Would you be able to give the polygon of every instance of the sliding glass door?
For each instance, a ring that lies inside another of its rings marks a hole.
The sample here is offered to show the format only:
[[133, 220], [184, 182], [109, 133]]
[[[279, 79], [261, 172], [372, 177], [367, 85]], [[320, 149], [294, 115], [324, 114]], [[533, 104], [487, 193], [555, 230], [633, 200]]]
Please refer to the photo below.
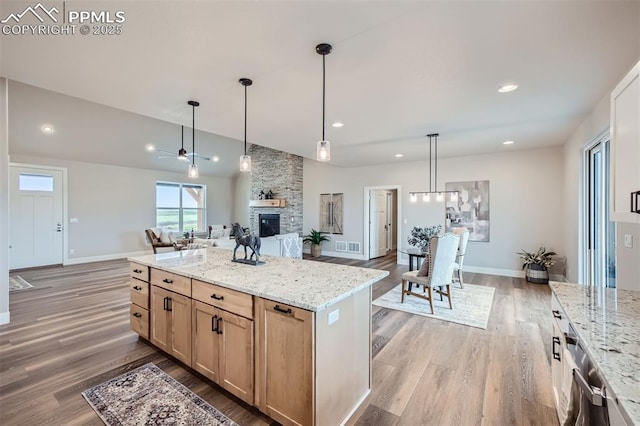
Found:
[[587, 284], [599, 287], [615, 287], [616, 268], [615, 253], [615, 222], [610, 221], [609, 216], [610, 160], [609, 147], [610, 141], [606, 138], [598, 141], [585, 151], [586, 209], [586, 233], [585, 238], [587, 249]]

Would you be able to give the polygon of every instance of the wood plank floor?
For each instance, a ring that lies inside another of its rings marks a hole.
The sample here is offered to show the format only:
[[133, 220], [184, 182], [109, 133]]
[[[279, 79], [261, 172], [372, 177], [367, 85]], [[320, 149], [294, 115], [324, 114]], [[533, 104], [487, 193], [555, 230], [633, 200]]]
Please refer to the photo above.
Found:
[[[377, 307], [373, 307], [373, 389], [369, 396], [349, 421], [352, 425], [557, 425], [551, 391], [549, 350], [551, 335], [549, 308], [550, 291], [547, 286], [530, 284], [521, 279], [465, 273], [465, 282], [497, 288], [487, 331]], [[11, 324], [0, 326], [0, 425], [100, 425], [101, 421], [81, 396], [81, 391], [151, 361], [241, 425], [271, 425], [271, 420], [137, 337], [129, 328], [128, 263], [123, 260], [15, 271], [36, 288], [10, 293]], [[366, 261], [321, 257], [316, 260], [389, 270], [391, 276], [373, 286], [375, 299], [398, 283], [406, 267], [395, 263], [395, 253], [382, 258]]]

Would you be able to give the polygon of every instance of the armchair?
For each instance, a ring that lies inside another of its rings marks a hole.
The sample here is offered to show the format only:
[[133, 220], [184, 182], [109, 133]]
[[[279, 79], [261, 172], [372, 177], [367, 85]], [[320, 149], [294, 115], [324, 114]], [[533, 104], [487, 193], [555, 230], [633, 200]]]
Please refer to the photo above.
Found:
[[183, 243], [167, 241], [161, 241], [161, 235], [162, 231], [158, 228], [151, 228], [145, 230], [146, 236], [152, 247], [154, 254], [157, 254], [157, 248], [171, 248], [176, 251], [180, 250], [184, 247]]

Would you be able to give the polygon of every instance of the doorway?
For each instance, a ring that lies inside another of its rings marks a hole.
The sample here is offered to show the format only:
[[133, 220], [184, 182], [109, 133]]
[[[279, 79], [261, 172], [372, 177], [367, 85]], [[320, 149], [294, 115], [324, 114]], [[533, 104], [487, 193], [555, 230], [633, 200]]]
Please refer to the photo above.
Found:
[[615, 223], [609, 219], [610, 181], [610, 143], [608, 133], [586, 148], [584, 157], [585, 183], [585, 227], [584, 231], [585, 251], [585, 275], [587, 285], [599, 287], [616, 287], [615, 229]]
[[59, 264], [63, 264], [64, 258], [65, 235], [64, 228], [64, 210], [65, 180], [66, 170], [58, 168], [51, 168], [29, 165], [10, 164], [9, 183], [9, 269], [16, 269]]
[[399, 214], [398, 187], [372, 187], [370, 188], [365, 188], [365, 249], [366, 259], [372, 259], [384, 256], [397, 249], [397, 245], [399, 230], [399, 224], [398, 220]]

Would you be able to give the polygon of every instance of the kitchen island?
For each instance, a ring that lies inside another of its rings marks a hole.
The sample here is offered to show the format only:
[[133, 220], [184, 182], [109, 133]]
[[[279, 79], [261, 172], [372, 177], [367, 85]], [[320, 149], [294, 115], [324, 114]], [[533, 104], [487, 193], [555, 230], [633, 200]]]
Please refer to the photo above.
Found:
[[231, 262], [231, 253], [225, 249], [207, 248], [131, 258], [131, 326], [140, 336], [279, 422], [288, 425], [337, 425], [345, 422], [369, 393], [371, 385], [371, 285], [389, 274], [385, 271], [278, 257], [263, 256], [265, 265], [255, 266]]
[[615, 407], [626, 424], [640, 424], [640, 327], [640, 292], [627, 290], [604, 289], [560, 282], [551, 282], [550, 286], [560, 308], [553, 308], [555, 301], [551, 299], [554, 318], [562, 317], [564, 312], [577, 338], [595, 367], [598, 374], [602, 379], [608, 395], [609, 413]]

